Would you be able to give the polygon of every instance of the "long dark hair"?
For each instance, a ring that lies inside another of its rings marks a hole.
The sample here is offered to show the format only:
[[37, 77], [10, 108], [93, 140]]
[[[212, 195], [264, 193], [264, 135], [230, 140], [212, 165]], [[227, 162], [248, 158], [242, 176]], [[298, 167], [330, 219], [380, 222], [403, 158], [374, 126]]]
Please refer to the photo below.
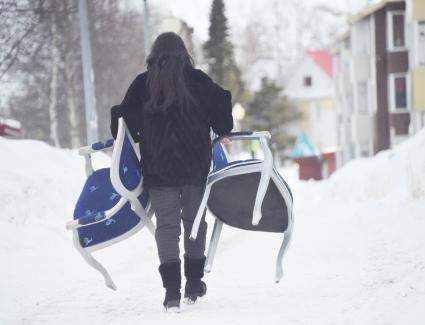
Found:
[[172, 32], [167, 32], [159, 35], [154, 42], [150, 54], [147, 59], [147, 67], [148, 71], [147, 80], [147, 86], [150, 97], [147, 103], [146, 109], [151, 113], [162, 112], [174, 104], [178, 104], [183, 110], [189, 102], [195, 102], [194, 98], [190, 92], [186, 76], [189, 68], [193, 68], [193, 60], [187, 50], [183, 41], [180, 36]]

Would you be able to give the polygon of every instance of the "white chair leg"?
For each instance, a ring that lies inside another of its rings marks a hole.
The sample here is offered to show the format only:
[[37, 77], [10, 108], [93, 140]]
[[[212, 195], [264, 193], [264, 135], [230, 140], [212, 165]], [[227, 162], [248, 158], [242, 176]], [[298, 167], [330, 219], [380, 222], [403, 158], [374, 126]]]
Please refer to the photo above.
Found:
[[134, 212], [142, 219], [142, 221], [146, 226], [153, 236], [154, 234], [155, 236], [155, 230], [156, 228], [154, 224], [150, 218], [147, 214], [145, 210], [138, 199], [137, 200], [133, 200], [131, 203], [131, 207]]
[[88, 264], [98, 271], [103, 275], [105, 281], [105, 285], [109, 288], [113, 290], [116, 290], [117, 288], [110, 275], [107, 271], [93, 256], [80, 246], [79, 241], [77, 230], [73, 230], [74, 240], [74, 244], [77, 249], [83, 257]]
[[147, 216], [151, 221], [154, 214], [153, 208], [150, 206], [150, 208], [146, 211], [147, 215]]
[[204, 192], [197, 214], [194, 220], [192, 228], [190, 237], [189, 238], [194, 241], [196, 240], [200, 224], [208, 201], [209, 195], [210, 195], [211, 185], [207, 185]]
[[260, 142], [263, 149], [264, 155], [265, 153], [259, 184], [256, 197], [254, 206], [253, 213], [252, 225], [258, 225], [262, 217], [261, 209], [264, 198], [267, 191], [272, 171], [273, 165], [273, 157], [269, 148], [268, 147], [265, 139], [261, 137]]
[[284, 238], [278, 253], [276, 265], [276, 278], [275, 280], [278, 284], [283, 276], [283, 268], [282, 264], [283, 262], [283, 258], [285, 254], [288, 249], [291, 239], [292, 235], [292, 226], [291, 228], [286, 230], [284, 234]]
[[207, 255], [204, 271], [208, 274], [211, 270], [217, 247], [220, 236], [222, 230], [223, 222], [218, 219], [215, 219], [214, 227], [213, 229]]

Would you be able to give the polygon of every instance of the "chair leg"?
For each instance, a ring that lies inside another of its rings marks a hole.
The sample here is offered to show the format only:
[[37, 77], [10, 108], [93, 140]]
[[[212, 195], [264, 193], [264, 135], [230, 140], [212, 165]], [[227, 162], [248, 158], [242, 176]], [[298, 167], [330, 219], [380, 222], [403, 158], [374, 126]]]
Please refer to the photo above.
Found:
[[282, 267], [283, 262], [283, 258], [285, 254], [288, 249], [291, 239], [292, 235], [292, 225], [289, 230], [288, 228], [287, 230], [284, 234], [284, 238], [282, 242], [282, 244], [279, 250], [277, 259], [276, 268], [276, 277], [275, 282], [278, 284], [283, 276], [283, 265]]
[[131, 202], [131, 206], [132, 210], [136, 212], [136, 214], [140, 217], [142, 221], [146, 226], [153, 236], [154, 234], [155, 236], [155, 230], [156, 228], [150, 217], [147, 215], [146, 211], [138, 200], [133, 200], [135, 201]]
[[262, 170], [254, 206], [253, 213], [252, 225], [258, 225], [262, 217], [261, 209], [264, 198], [267, 191], [271, 176], [273, 165], [273, 157], [265, 139], [261, 137], [260, 142], [263, 149], [264, 155], [265, 153]]
[[208, 250], [206, 262], [204, 270], [208, 274], [211, 270], [217, 247], [220, 236], [222, 230], [223, 222], [218, 219], [215, 220], [215, 221], [213, 230]]
[[73, 231], [74, 240], [74, 244], [77, 249], [88, 264], [101, 273], [104, 278], [105, 282], [105, 285], [109, 288], [113, 290], [116, 290], [117, 288], [110, 275], [103, 265], [102, 265], [88, 252], [80, 246], [79, 241], [77, 230]]
[[197, 214], [194, 220], [192, 228], [190, 237], [189, 238], [194, 241], [196, 240], [199, 228], [203, 215], [205, 209], [207, 204], [210, 193], [211, 187], [211, 185], [207, 185], [204, 192]]
[[147, 216], [151, 221], [154, 214], [153, 208], [151, 207], [146, 211], [147, 214]]

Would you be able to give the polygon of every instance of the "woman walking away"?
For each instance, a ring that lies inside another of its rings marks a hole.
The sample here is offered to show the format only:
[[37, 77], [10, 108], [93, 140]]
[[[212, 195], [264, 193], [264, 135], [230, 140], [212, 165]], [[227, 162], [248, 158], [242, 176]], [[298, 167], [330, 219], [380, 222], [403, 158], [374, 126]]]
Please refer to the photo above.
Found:
[[182, 40], [177, 34], [169, 32], [158, 36], [147, 59], [147, 71], [138, 75], [129, 87], [121, 104], [111, 108], [111, 132], [115, 139], [117, 133], [118, 117], [123, 117], [135, 141], [140, 143], [141, 164], [144, 181], [144, 188], [148, 189], [152, 206], [156, 216], [156, 231], [155, 235], [160, 263], [159, 270], [166, 293], [163, 304], [166, 310], [179, 312], [181, 296], [181, 264], [179, 246], [182, 219], [184, 231], [184, 273], [186, 280], [184, 291], [185, 301], [190, 304], [206, 293], [206, 284], [201, 280], [204, 274], [206, 232], [205, 211], [196, 241], [189, 240], [190, 233], [205, 187], [211, 161], [211, 152], [210, 129], [220, 136], [229, 133], [233, 127], [233, 121], [231, 113], [231, 93], [215, 83], [203, 72], [193, 67], [193, 62]]

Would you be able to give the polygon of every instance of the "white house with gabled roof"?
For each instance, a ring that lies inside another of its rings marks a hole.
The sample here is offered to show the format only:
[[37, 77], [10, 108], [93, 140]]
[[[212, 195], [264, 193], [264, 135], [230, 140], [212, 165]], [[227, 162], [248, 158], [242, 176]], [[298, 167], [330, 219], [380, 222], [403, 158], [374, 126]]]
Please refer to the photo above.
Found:
[[294, 67], [285, 82], [285, 93], [290, 100], [302, 114], [302, 120], [296, 126], [298, 133], [305, 132], [308, 136], [311, 142], [322, 152], [335, 152], [337, 145], [337, 117], [334, 105], [334, 88], [332, 76], [332, 57], [326, 50], [318, 50], [316, 51], [307, 51], [298, 63]]

